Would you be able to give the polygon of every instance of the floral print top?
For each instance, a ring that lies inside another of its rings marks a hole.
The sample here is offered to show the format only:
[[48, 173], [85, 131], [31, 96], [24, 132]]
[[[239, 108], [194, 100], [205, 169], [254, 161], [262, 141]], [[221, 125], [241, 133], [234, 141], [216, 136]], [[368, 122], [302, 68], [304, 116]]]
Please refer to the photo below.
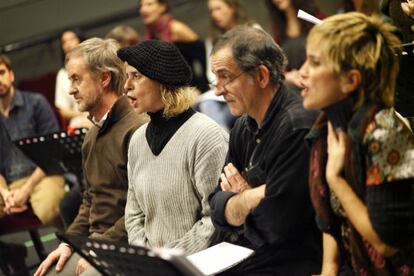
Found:
[[[337, 196], [331, 190], [330, 197], [330, 202], [333, 212], [342, 219], [341, 234], [347, 259], [357, 275], [414, 275], [414, 234], [404, 228], [413, 229], [414, 221], [414, 135], [407, 125], [399, 118], [393, 108], [380, 110], [375, 116], [373, 121], [368, 124], [364, 134], [362, 143], [366, 149], [365, 163], [366, 167], [365, 197], [363, 200], [367, 207], [372, 225], [383, 241], [399, 249], [398, 253], [391, 258], [387, 258], [378, 253], [349, 223]], [[401, 245], [401, 240], [409, 240], [405, 245]]]
[[414, 178], [414, 137], [407, 127], [397, 116], [393, 109], [384, 109], [377, 113], [373, 122], [368, 125], [363, 142], [367, 146], [368, 150], [366, 181], [366, 186], [372, 186], [379, 185], [385, 182], [390, 182], [403, 179]]

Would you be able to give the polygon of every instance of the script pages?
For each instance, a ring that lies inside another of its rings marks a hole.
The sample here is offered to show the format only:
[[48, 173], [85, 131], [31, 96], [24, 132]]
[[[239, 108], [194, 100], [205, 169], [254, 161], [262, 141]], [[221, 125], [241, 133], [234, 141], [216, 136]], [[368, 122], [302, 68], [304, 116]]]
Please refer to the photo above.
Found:
[[223, 242], [216, 245], [191, 255], [187, 256], [187, 259], [205, 275], [214, 275], [218, 273], [222, 272], [238, 264], [252, 255], [254, 251], [248, 248], [236, 245], [231, 244], [226, 242]]

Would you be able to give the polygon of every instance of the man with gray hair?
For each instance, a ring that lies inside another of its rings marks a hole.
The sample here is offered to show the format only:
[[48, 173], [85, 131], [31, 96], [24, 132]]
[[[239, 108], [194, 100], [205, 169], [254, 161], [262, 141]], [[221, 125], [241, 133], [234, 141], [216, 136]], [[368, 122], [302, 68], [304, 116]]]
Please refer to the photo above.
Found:
[[219, 38], [212, 51], [211, 58], [211, 67], [217, 81], [213, 86], [217, 95], [223, 95], [233, 115], [240, 116], [230, 133], [230, 145], [220, 183], [209, 199], [212, 210], [212, 221], [218, 229], [227, 234], [226, 240], [256, 250], [254, 255], [222, 275], [308, 275], [320, 273], [321, 251], [320, 245], [321, 235], [316, 227], [307, 184], [309, 151], [304, 139], [314, 121], [316, 114], [311, 114], [303, 109], [300, 97], [283, 85], [283, 74], [286, 62], [285, 56], [280, 48], [264, 30], [243, 26], [234, 28]]
[[[112, 39], [105, 40], [97, 38], [93, 38], [83, 42], [66, 55], [66, 67], [71, 84], [69, 93], [75, 98], [79, 111], [89, 112], [89, 117], [94, 125], [85, 136], [82, 148], [83, 171], [86, 184], [83, 200], [77, 216], [67, 230], [67, 234], [79, 235], [112, 240], [127, 240], [124, 222], [124, 212], [128, 187], [127, 170], [127, 151], [130, 139], [135, 130], [143, 123], [140, 117], [133, 110], [126, 96], [122, 96], [124, 91], [125, 76], [123, 63], [117, 56], [118, 44]], [[86, 271], [92, 275], [99, 273], [77, 254], [72, 254], [72, 250], [67, 244], [61, 243], [59, 247], [49, 254], [36, 271], [35, 276], [59, 273], [59, 275], [78, 275]], [[48, 269], [56, 262], [56, 269]]]

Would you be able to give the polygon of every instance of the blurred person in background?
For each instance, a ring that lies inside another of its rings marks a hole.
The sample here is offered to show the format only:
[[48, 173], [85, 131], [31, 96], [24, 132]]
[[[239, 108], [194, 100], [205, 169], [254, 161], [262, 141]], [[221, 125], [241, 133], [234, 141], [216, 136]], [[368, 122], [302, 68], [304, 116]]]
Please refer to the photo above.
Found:
[[[211, 51], [213, 46], [219, 37], [229, 30], [236, 26], [243, 24], [260, 27], [260, 26], [247, 16], [245, 9], [239, 0], [208, 0], [208, 6], [210, 17], [210, 27], [209, 34], [205, 42], [206, 54], [206, 60], [209, 60]], [[237, 117], [231, 114], [228, 106], [225, 101], [223, 96], [217, 96], [211, 86], [211, 89], [198, 97], [197, 102], [198, 110], [212, 118], [227, 130], [231, 129]], [[216, 78], [211, 70], [210, 63], [207, 61], [206, 68], [206, 75], [210, 83], [214, 82]]]
[[287, 56], [288, 62], [285, 75], [287, 84], [292, 88], [299, 92], [300, 81], [299, 70], [306, 58], [305, 43], [306, 45], [306, 37], [313, 24], [305, 21], [297, 17], [298, 10], [300, 9], [320, 19], [324, 19], [324, 16], [319, 9], [314, 0], [266, 0], [269, 9], [271, 25], [274, 39], [282, 48]]
[[414, 128], [414, 62], [414, 1], [396, 0], [382, 0], [380, 7], [382, 12], [391, 18], [392, 22], [397, 26], [400, 32], [400, 36], [403, 44], [407, 44], [404, 50], [406, 54], [402, 56], [400, 63], [400, 71], [397, 79], [396, 90], [395, 108], [400, 114], [408, 119], [413, 130]]
[[367, 15], [371, 15], [380, 13], [379, 7], [379, 3], [383, 0], [341, 0], [337, 12], [338, 13], [352, 12], [354, 11], [363, 13]]
[[169, 42], [187, 42], [196, 41], [198, 38], [197, 34], [186, 24], [174, 18], [173, 17], [170, 12], [170, 4], [168, 0], [139, 0], [139, 12], [144, 24], [146, 28], [144, 35], [144, 40], [154, 39], [158, 39]]
[[[64, 119], [66, 127], [66, 122], [68, 122], [68, 128], [74, 128], [85, 127], [89, 128], [91, 124], [87, 119], [87, 114], [81, 112], [77, 109], [75, 100], [69, 95], [69, 91], [70, 83], [66, 69], [63, 66], [58, 72], [56, 77], [55, 92], [55, 105], [58, 110], [60, 115]], [[61, 38], [61, 47], [63, 51], [64, 56], [81, 42], [81, 36], [79, 31], [67, 30], [62, 33]]]
[[[61, 226], [59, 218], [59, 203], [63, 197], [64, 193], [64, 178], [60, 175], [48, 175], [21, 151], [17, 146], [2, 139], [0, 147], [8, 150], [0, 158], [5, 161], [4, 165], [0, 173], [0, 182], [2, 187], [0, 195], [0, 217], [10, 214], [14, 214], [22, 212], [26, 210], [31, 206], [35, 215], [38, 217], [43, 224]], [[55, 132], [59, 130], [59, 125], [56, 117], [51, 107], [43, 95], [37, 93], [18, 90], [14, 85], [15, 76], [11, 64], [10, 59], [4, 55], [0, 55], [0, 115], [6, 128], [11, 141], [15, 141], [36, 136], [44, 135]]]
[[124, 25], [119, 25], [115, 27], [105, 36], [106, 40], [110, 38], [115, 40], [119, 43], [121, 48], [134, 45], [141, 41], [141, 39], [137, 31], [135, 31], [132, 27]]

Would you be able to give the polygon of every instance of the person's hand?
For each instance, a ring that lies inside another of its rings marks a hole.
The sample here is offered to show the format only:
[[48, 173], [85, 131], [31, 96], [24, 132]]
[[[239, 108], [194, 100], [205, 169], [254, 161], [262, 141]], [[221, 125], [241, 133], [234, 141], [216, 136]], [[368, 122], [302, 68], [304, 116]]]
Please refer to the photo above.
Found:
[[409, 16], [414, 19], [414, 0], [406, 0], [406, 2], [401, 3], [401, 7], [404, 13], [408, 16]]
[[6, 198], [4, 210], [6, 214], [13, 214], [22, 212], [28, 209], [28, 207], [27, 203], [30, 196], [30, 190], [24, 187], [22, 187], [22, 188], [11, 191], [9, 193]]
[[224, 167], [224, 173], [222, 173], [220, 177], [221, 179], [220, 185], [222, 190], [227, 192], [240, 193], [247, 189], [250, 189], [251, 187], [247, 181], [245, 179], [239, 172], [235, 166], [231, 163], [230, 163]]
[[28, 205], [16, 206], [17, 205], [11, 206], [9, 205], [4, 208], [5, 213], [9, 215], [20, 213], [26, 211], [28, 209]]
[[346, 135], [344, 131], [339, 129], [334, 129], [331, 122], [328, 122], [328, 139], [327, 137], [328, 157], [326, 171], [326, 178], [329, 185], [337, 178], [340, 177], [344, 167], [345, 154], [346, 148]]
[[3, 199], [5, 205], [3, 210], [6, 214], [11, 215], [9, 214], [19, 213], [24, 211], [28, 208], [27, 204], [26, 204], [19, 206], [16, 203], [14, 199], [14, 195], [13, 192], [6, 189], [5, 189], [0, 192]]
[[1, 189], [0, 192], [0, 194], [3, 199], [4, 204], [5, 204], [4, 210], [7, 214], [7, 210], [11, 208], [11, 207], [15, 205], [14, 201], [13, 196], [10, 190], [6, 189]]
[[294, 69], [294, 70], [289, 71], [285, 73], [285, 80], [291, 83], [297, 87], [302, 87], [301, 81], [302, 79], [300, 75], [299, 70]]
[[81, 258], [78, 262], [76, 268], [76, 275], [78, 276], [80, 275], [85, 271], [92, 265], [83, 258]]
[[60, 244], [58, 248], [51, 252], [47, 257], [40, 265], [34, 274], [34, 276], [41, 276], [46, 275], [46, 274], [51, 266], [57, 261], [56, 267], [56, 271], [59, 272], [62, 270], [67, 261], [70, 257], [72, 255], [72, 251], [70, 247], [69, 246], [64, 244]]
[[32, 192], [29, 186], [30, 185], [25, 185], [20, 188], [12, 191], [14, 203], [15, 206], [14, 207], [27, 205], [31, 192]]

